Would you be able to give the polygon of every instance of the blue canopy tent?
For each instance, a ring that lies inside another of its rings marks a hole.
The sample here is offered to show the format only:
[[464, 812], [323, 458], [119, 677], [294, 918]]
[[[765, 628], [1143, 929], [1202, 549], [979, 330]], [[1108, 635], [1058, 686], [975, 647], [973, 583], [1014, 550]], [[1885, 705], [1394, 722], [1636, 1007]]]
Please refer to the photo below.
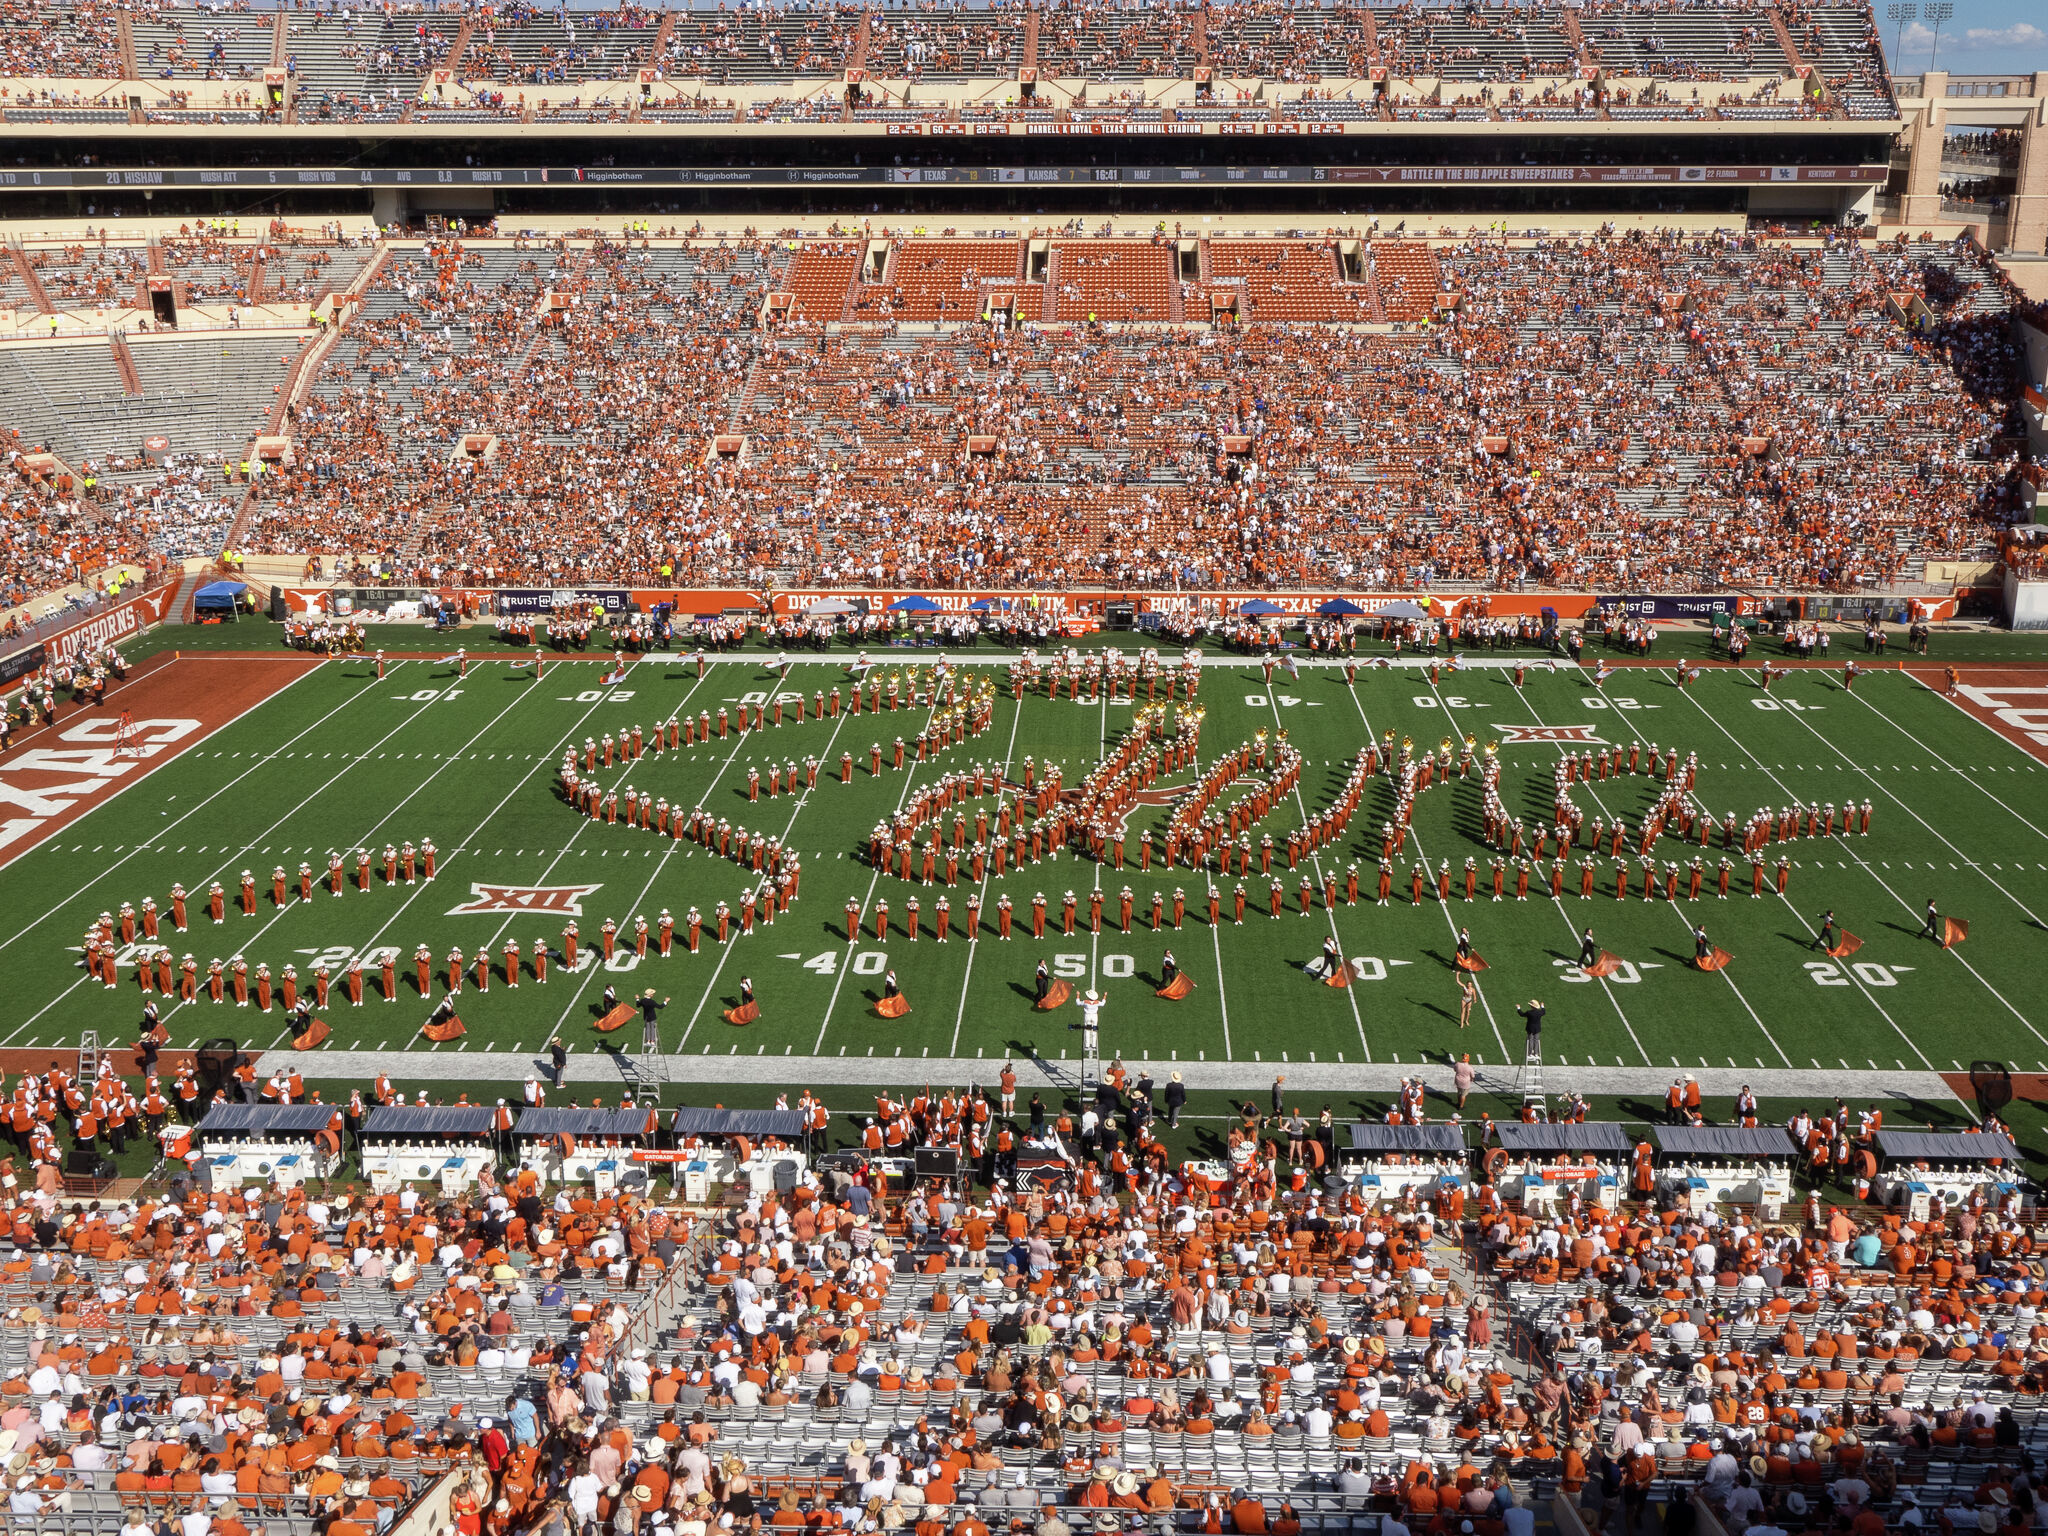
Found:
[[210, 615], [229, 621], [236, 619], [239, 599], [248, 591], [247, 585], [241, 582], [222, 581], [203, 586], [194, 596], [195, 615], [202, 618]]
[[1346, 599], [1336, 598], [1324, 602], [1316, 609], [1319, 615], [1325, 617], [1353, 617], [1364, 616], [1365, 610]]
[[998, 606], [993, 599], [984, 598], [969, 605], [969, 612], [983, 612], [993, 610]]
[[928, 613], [940, 611], [940, 605], [927, 597], [919, 595], [909, 595], [889, 605], [888, 612]]
[[1242, 605], [1239, 611], [1241, 615], [1251, 617], [1263, 617], [1283, 614], [1285, 610], [1278, 605], [1263, 599], [1255, 599]]

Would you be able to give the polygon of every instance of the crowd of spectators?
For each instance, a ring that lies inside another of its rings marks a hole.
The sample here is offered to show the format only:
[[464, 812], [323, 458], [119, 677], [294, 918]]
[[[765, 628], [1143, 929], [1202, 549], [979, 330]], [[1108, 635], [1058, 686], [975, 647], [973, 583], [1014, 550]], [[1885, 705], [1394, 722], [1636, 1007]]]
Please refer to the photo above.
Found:
[[[0, 1197], [0, 1366], [11, 1518], [27, 1528], [249, 1536], [264, 1529], [371, 1536], [435, 1476], [453, 1471], [445, 1526], [465, 1536], [700, 1536], [777, 1531], [1285, 1536], [1318, 1531], [1528, 1536], [1553, 1493], [1578, 1503], [1592, 1531], [1686, 1528], [1694, 1492], [1737, 1534], [2033, 1530], [2048, 1287], [2018, 1197], [1983, 1193], [1920, 1218], [1815, 1193], [1776, 1215], [1741, 1204], [1697, 1209], [1639, 1168], [1614, 1207], [1573, 1199], [1539, 1214], [1475, 1176], [1395, 1190], [1286, 1176], [1313, 1148], [1328, 1156], [1342, 1127], [1292, 1107], [1283, 1087], [1220, 1118], [1218, 1163], [1175, 1165], [1155, 1137], [1181, 1120], [1186, 1091], [1116, 1062], [1092, 1093], [1020, 1105], [1013, 1075], [978, 1091], [876, 1092], [847, 1118], [804, 1093], [801, 1112], [833, 1142], [962, 1152], [963, 1178], [884, 1184], [875, 1165], [845, 1154], [695, 1211], [649, 1187], [606, 1194], [488, 1167], [473, 1192], [367, 1192], [352, 1182], [211, 1190], [182, 1173], [123, 1202], [65, 1201], [55, 1160]], [[14, 1084], [16, 1117], [92, 1140], [87, 1099], [58, 1067]], [[1874, 1133], [1840, 1102], [1790, 1128], [1855, 1141]], [[1401, 1122], [1452, 1112], [1417, 1082], [1400, 1091]], [[361, 1096], [332, 1116], [337, 1138], [362, 1124]]]
[[[1177, 278], [1173, 244], [1058, 234], [1052, 282], [1026, 281], [1020, 242], [903, 238], [884, 277], [823, 245], [788, 242], [393, 242], [381, 277], [288, 423], [299, 464], [263, 482], [246, 545], [257, 552], [335, 555], [394, 581], [860, 582], [1258, 585], [1835, 586], [1915, 579], [1925, 558], [1981, 555], [2020, 510], [2019, 358], [2006, 316], [2036, 312], [1966, 246], [1679, 236], [1443, 243], [1331, 237], [1210, 242], [1203, 275]], [[99, 499], [72, 505], [48, 486], [19, 489], [7, 517], [16, 591], [59, 585], [95, 560], [205, 551], [243, 496], [215, 453], [185, 452], [174, 466], [89, 460]], [[159, 260], [190, 299], [303, 301], [344, 285], [377, 251], [335, 233], [220, 225], [164, 237]], [[21, 252], [54, 304], [133, 304], [147, 253], [102, 235], [68, 245], [30, 245]], [[1890, 296], [1924, 297], [1933, 325], [1916, 333], [1891, 317]], [[764, 301], [795, 285], [795, 321], [768, 327]], [[456, 451], [463, 434], [496, 436], [489, 461]], [[744, 441], [737, 456], [709, 451], [719, 433]], [[89, 536], [115, 510], [125, 536]]]
[[[1832, 588], [1913, 578], [1920, 559], [1977, 551], [2017, 514], [2019, 353], [2003, 318], [2012, 301], [1995, 269], [1960, 247], [1639, 235], [1630, 238], [1445, 244], [1431, 256], [1439, 292], [1410, 297], [1392, 334], [1298, 322], [1304, 294], [1368, 287], [1339, 278], [1330, 242], [1302, 241], [1298, 268], [1252, 267], [1237, 322], [1202, 331], [1090, 325], [1086, 312], [1135, 282], [1137, 243], [1060, 242], [1058, 283], [1104, 282], [1079, 303], [990, 267], [963, 304], [963, 275], [902, 247], [881, 305], [856, 280], [850, 313], [882, 321], [824, 333], [838, 306], [769, 334], [756, 319], [792, 261], [780, 243], [530, 254], [516, 271], [482, 249], [401, 248], [294, 424], [301, 468], [267, 486], [248, 545], [280, 553], [345, 552], [403, 575], [556, 583], [604, 578], [715, 584], [884, 582], [914, 570], [922, 583], [1535, 583], [1676, 589], [1772, 582]], [[1887, 294], [1923, 292], [1938, 323], [1917, 335], [1888, 317]], [[917, 335], [886, 319], [944, 299], [959, 326]], [[983, 323], [974, 307], [1001, 287], [1021, 322], [1057, 305], [1052, 324]], [[499, 434], [498, 457], [470, 463], [450, 450], [463, 431]], [[1370, 241], [1374, 270], [1394, 274], [1410, 244]], [[546, 326], [535, 317], [543, 291], [571, 298]], [[719, 432], [745, 440], [739, 456], [709, 453]], [[907, 304], [924, 272], [944, 290]]]
[[[1254, 79], [1285, 85], [1386, 78], [1431, 98], [1430, 108], [1466, 114], [1454, 93], [1469, 83], [1524, 87], [1531, 97], [1601, 81], [1557, 111], [1627, 106], [1632, 115], [1704, 116], [1741, 102], [1753, 116], [1889, 116], [1893, 100], [1875, 24], [1867, 4], [1790, 4], [1773, 11], [1751, 0], [1599, 0], [1580, 7], [1486, 12], [1456, 5], [1407, 3], [1373, 11], [1264, 0], [1210, 6], [1069, 4], [1036, 8], [990, 3], [867, 9], [851, 4], [784, 4], [662, 12], [631, 7], [585, 14], [524, 4], [391, 7], [383, 12], [317, 5], [281, 13], [217, 12], [165, 4], [123, 5], [137, 25], [133, 72], [146, 78], [253, 82], [271, 56], [273, 25], [285, 25], [281, 61], [299, 89], [298, 111], [316, 120], [461, 113], [510, 117], [521, 88], [632, 81], [640, 70], [710, 88], [778, 81], [821, 81], [839, 85], [850, 68], [872, 79], [1015, 79], [1027, 62], [1044, 79]], [[23, 76], [123, 77], [116, 8], [89, 3], [65, 10], [12, 3], [0, 7], [0, 46]], [[1757, 108], [1758, 92], [1795, 77], [1793, 49], [1826, 89]], [[1642, 80], [1737, 85], [1719, 104], [1641, 89]], [[246, 102], [181, 109], [258, 120], [276, 115], [258, 92]], [[891, 104], [902, 120], [947, 118], [961, 103]], [[631, 111], [608, 101], [553, 110], [600, 120]], [[1511, 99], [1488, 116], [1533, 120], [1544, 109]], [[497, 88], [482, 102], [449, 99], [474, 80]], [[811, 120], [789, 104], [759, 121]], [[435, 69], [452, 69], [453, 81], [431, 82]]]
[[111, 3], [85, 3], [61, 10], [34, 0], [0, 0], [0, 75], [31, 78], [42, 76], [118, 80], [124, 73], [120, 48], [118, 15], [124, 7]]

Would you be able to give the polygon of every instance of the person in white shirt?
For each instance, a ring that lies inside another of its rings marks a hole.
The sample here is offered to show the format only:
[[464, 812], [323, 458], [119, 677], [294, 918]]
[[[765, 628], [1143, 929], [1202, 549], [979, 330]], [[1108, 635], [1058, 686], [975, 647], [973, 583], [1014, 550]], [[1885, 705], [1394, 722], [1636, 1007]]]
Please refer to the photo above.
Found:
[[[112, 1464], [107, 1448], [95, 1438], [81, 1437], [71, 1450], [71, 1463], [74, 1468], [84, 1471], [96, 1471], [105, 1469]], [[233, 1481], [232, 1474], [229, 1479], [231, 1493]]]
[[565, 1492], [571, 1509], [580, 1525], [588, 1525], [596, 1521], [602, 1487], [597, 1477], [586, 1469], [568, 1481]]
[[1748, 1473], [1742, 1471], [1738, 1476], [1737, 1482], [1727, 1495], [1725, 1507], [1731, 1530], [1737, 1528], [1750, 1518], [1761, 1514], [1764, 1506], [1761, 1494], [1752, 1484]]
[[621, 1369], [628, 1396], [632, 1401], [647, 1401], [650, 1393], [652, 1371], [647, 1362], [647, 1351], [643, 1348], [636, 1348]]
[[1740, 1468], [1725, 1439], [1718, 1442], [1718, 1448], [1709, 1461], [1702, 1479], [1702, 1488], [1716, 1498], [1724, 1501], [1734, 1487]]

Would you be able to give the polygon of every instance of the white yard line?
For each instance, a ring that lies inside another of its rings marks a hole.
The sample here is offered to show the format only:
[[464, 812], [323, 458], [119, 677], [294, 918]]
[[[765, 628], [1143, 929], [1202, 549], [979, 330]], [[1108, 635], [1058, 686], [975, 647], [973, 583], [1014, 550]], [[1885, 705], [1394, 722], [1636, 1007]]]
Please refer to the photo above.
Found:
[[[1725, 967], [1717, 973], [1725, 983], [1772, 1048], [1788, 1066], [1794, 1065]], [[1590, 781], [1583, 787], [1605, 818], [1609, 810]], [[1513, 689], [1533, 720], [1540, 723], [1540, 716], [1522, 688]], [[1678, 916], [1690, 939], [1694, 923], [1672, 903], [1664, 902], [1674, 915]], [[1627, 725], [1629, 732], [1641, 745], [1641, 738], [1630, 718]], [[1568, 926], [1575, 926], [1568, 917]], [[1564, 909], [1560, 903], [1560, 913]]]
[[1959, 864], [1984, 879], [2016, 906], [2037, 928], [2048, 929], [2048, 925], [2012, 891], [1988, 872], [1982, 863], [1972, 858], [1925, 820], [1913, 806], [1893, 792], [1879, 779], [1862, 766], [1853, 755], [1846, 752], [1822, 733], [1805, 718], [1806, 711], [1786, 709], [1778, 712], [1796, 721], [1855, 772], [1877, 787], [1882, 794], [1905, 812], [1954, 855]]
[[[345, 855], [351, 849], [370, 846], [375, 840], [376, 833], [390, 823], [393, 816], [437, 778], [447, 769], [464, 760], [469, 749], [499, 725], [512, 710], [531, 699], [531, 693], [516, 694], [504, 707], [459, 748], [438, 764], [435, 769], [417, 782], [406, 795], [383, 811], [379, 818], [363, 836], [350, 842], [341, 850]], [[286, 914], [302, 903], [289, 900], [286, 906], [275, 909], [267, 915], [250, 937], [258, 941]], [[161, 1015], [166, 1025], [187, 1003], [179, 1000]], [[271, 1048], [287, 1036], [281, 1030], [271, 1044]], [[238, 946], [237, 953], [246, 955], [249, 949], [247, 945]], [[233, 919], [231, 914], [229, 927], [232, 931]], [[425, 882], [421, 882], [421, 889], [425, 889]], [[330, 780], [328, 788], [335, 781]]]
[[[164, 837], [257, 771], [275, 760], [280, 753], [274, 751], [256, 758], [250, 766], [169, 822], [152, 838], [135, 846], [70, 895], [62, 899], [11, 937], [0, 941], [0, 952], [28, 935], [107, 878], [132, 859], [160, 844]], [[192, 743], [193, 748], [281, 697], [300, 683], [324, 670], [327, 664], [323, 663], [308, 669], [298, 678]], [[298, 739], [323, 725], [341, 711], [365, 697], [366, 691], [351, 696], [308, 725], [293, 739]], [[109, 804], [149, 774], [144, 774], [113, 792], [93, 809]], [[158, 767], [167, 766], [186, 754], [166, 758]], [[93, 812], [88, 812], [75, 826], [83, 824]]]
[[[1366, 1062], [1370, 1063], [1372, 1059], [1369, 1042], [1364, 1028], [1362, 1012], [1357, 999], [1355, 986], [1351, 977], [1347, 976], [1345, 988], [1346, 999], [1354, 1018], [1354, 1023]], [[1340, 959], [1348, 967], [1350, 959], [1342, 954], [1342, 940], [1337, 928], [1334, 910], [1326, 905], [1325, 912], [1326, 925], [1332, 938], [1336, 939], [1340, 947]], [[1311, 861], [1314, 867], [1318, 891], [1327, 893], [1328, 887], [1323, 870], [1319, 850], [1310, 850]], [[1274, 720], [1276, 733], [1284, 729], [1280, 716], [1275, 692], [1268, 683], [1266, 695], [1268, 706]], [[1303, 793], [1298, 779], [1294, 795], [1305, 833], [1310, 819]]]
[[[2013, 803], [1992, 793], [1968, 770], [1958, 768], [1946, 758], [1930, 747], [1883, 712], [1871, 705], [1866, 697], [1851, 690], [1849, 696], [1864, 707], [1870, 714], [1883, 721], [1908, 739], [1944, 768], [1959, 781], [1970, 785], [2005, 810], [2038, 836], [2048, 837], [2048, 834], [2024, 817]], [[1939, 832], [1929, 823], [1912, 806], [1906, 806], [1910, 815], [1953, 852], [1968, 866], [1983, 874], [1983, 866], [1978, 861], [1968, 860], [1954, 844]], [[1865, 777], [1874, 782], [1882, 784], [1871, 775], [1825, 736], [1820, 737], [1824, 741]], [[1995, 885], [2024, 912], [2038, 923], [2040, 921], [2031, 910], [1999, 882], [1992, 880]], [[1821, 734], [1804, 719], [1803, 712], [1791, 711], [1809, 730]], [[1906, 804], [1886, 788], [1885, 792], [1895, 803]], [[1998, 738], [2003, 745], [2013, 745], [2002, 738]], [[1981, 723], [1973, 719], [1972, 723], [1981, 727]], [[1985, 879], [1992, 878], [1986, 874]]]
[[[656, 868], [632, 905], [636, 913], [678, 845], [680, 840], [670, 838], [668, 847], [657, 861]], [[807, 783], [798, 798], [780, 839], [788, 852], [795, 822], [807, 805], [813, 791]], [[835, 719], [835, 724], [822, 752], [818, 754], [821, 778], [830, 759], [830, 750], [849, 716], [843, 709]], [[715, 989], [718, 974], [723, 967], [727, 954], [736, 947], [739, 936], [735, 935], [733, 941], [721, 947], [722, 951], [707, 988], [706, 997]], [[583, 987], [581, 982], [557, 1023], [554, 1032], [557, 1036], [581, 1001]], [[774, 922], [771, 916], [765, 926], [772, 927]], [[590, 973], [595, 976], [598, 968], [593, 966]], [[696, 1021], [697, 1014], [693, 1014], [692, 1027]], [[702, 1010], [703, 1004], [700, 1000], [698, 1015]], [[678, 1052], [683, 1042], [678, 1043]]]
[[[833, 986], [814, 1046], [813, 1055], [822, 1054], [822, 1046], [842, 987], [851, 965], [850, 958], [848, 964], [837, 967]], [[904, 785], [899, 797], [894, 814], [900, 814], [917, 779], [918, 763], [913, 759], [907, 759]], [[869, 916], [876, 888], [883, 871], [878, 868], [872, 872], [868, 886], [862, 900], [857, 924], [864, 924]], [[684, 1035], [682, 1044], [686, 1044], [689, 1036], [711, 995], [711, 989], [707, 988], [706, 994]], [[858, 925], [848, 941], [850, 949], [857, 943], [861, 929]], [[928, 726], [936, 707], [936, 696], [933, 709], [927, 711], [926, 722]], [[711, 983], [715, 987], [717, 976], [715, 971]]]
[[[980, 941], [977, 922], [977, 931], [969, 935], [967, 957], [949, 1055], [958, 1056], [960, 1035], [964, 1024], [965, 1008], [972, 972]], [[1004, 759], [997, 765], [998, 803], [1003, 799], [1002, 786], [1007, 782], [1007, 770], [1014, 757], [1014, 750], [1027, 695], [1020, 690], [1020, 695], [1014, 702], [1013, 724]], [[992, 876], [986, 863], [975, 906], [978, 913], [983, 908]]]
[[[466, 838], [453, 849], [437, 870], [437, 880], [463, 853], [468, 851], [509, 802], [527, 783], [527, 776], [515, 775], [512, 785], [492, 809], [478, 821]], [[571, 743], [593, 714], [609, 701], [602, 697], [573, 722], [543, 758], [543, 770], [553, 776], [558, 770], [554, 763], [554, 754], [560, 751], [565, 743]], [[415, 901], [429, 889], [429, 882], [421, 881], [369, 940], [357, 949], [359, 955], [372, 951]], [[514, 920], [509, 918], [480, 949], [487, 955], [495, 952], [501, 939]], [[686, 691], [670, 717], [675, 717], [702, 683], [701, 678]]]
[[[1608, 978], [1598, 978], [1598, 983], [1628, 1035], [1647, 1064], [1652, 1061]], [[1579, 938], [1577, 926], [1571, 916], [1565, 913], [1561, 904], [1553, 903], [1570, 936], [1570, 942], [1575, 946]], [[1429, 682], [1428, 687], [1447, 717], [1455, 713], [1445, 701], [1435, 682]], [[1446, 907], [1446, 916], [1455, 931], [1456, 923]]]
[[[1915, 734], [1869, 703], [1865, 695], [1852, 693], [1851, 697], [1950, 770], [1960, 779], [2008, 812], [2023, 825], [2038, 836], [2048, 839], [2048, 832], [2022, 814], [2017, 804], [1994, 793], [1967, 770], [1958, 769]], [[1923, 690], [1980, 729], [1987, 730], [2005, 746], [2022, 755], [2032, 757], [2023, 748], [1994, 731], [1958, 703], [1911, 673], [1905, 673], [1910, 685]]]
[[[594, 822], [595, 818], [577, 814], [576, 818], [577, 825], [565, 841], [562, 849], [557, 852], [545, 868], [536, 884], [544, 884], [557, 867], [567, 858], [574, 844], [584, 831]], [[734, 741], [734, 745], [724, 762], [705, 785], [704, 792], [695, 803], [701, 808], [705, 799], [730, 767], [739, 752], [753, 733], [744, 731]], [[516, 917], [508, 917], [484, 947], [484, 952], [488, 954], [496, 950], [505, 935], [516, 921]], [[629, 760], [619, 765], [619, 772], [611, 787], [614, 790], [625, 782], [637, 764], [633, 761]], [[684, 694], [682, 702], [686, 703], [707, 678], [700, 677]], [[408, 1039], [405, 1049], [409, 1049], [423, 1037], [416, 1033]], [[629, 679], [631, 674], [630, 668], [638, 666], [646, 657], [642, 656], [629, 665]], [[673, 713], [679, 714], [681, 707], [680, 703]], [[590, 969], [594, 972], [600, 967], [594, 964]], [[670, 852], [674, 846], [672, 839]], [[601, 699], [598, 703], [607, 702]], [[585, 720], [590, 712], [586, 712]], [[591, 952], [596, 952], [594, 947]]]
[[[581, 833], [591, 825], [595, 818], [576, 814], [577, 825], [543, 872], [538, 885], [546, 880], [567, 856], [570, 849]], [[669, 718], [680, 719], [682, 710], [708, 678], [708, 671], [705, 677], [700, 677], [686, 689], [680, 701], [660, 722], [665, 726]], [[751, 733], [745, 733], [736, 741], [733, 749], [705, 789], [706, 796], [731, 763]], [[506, 934], [517, 921], [517, 917], [508, 917], [487, 943], [485, 949], [489, 952], [497, 950]], [[637, 764], [631, 760], [620, 763], [618, 775], [607, 789], [614, 791], [623, 786]], [[571, 737], [595, 709], [607, 701], [602, 699], [570, 730]], [[697, 805], [703, 805], [704, 796], [700, 796]], [[556, 771], [550, 763], [550, 772]], [[643, 758], [642, 762], [650, 761]]]
[[[1511, 1056], [1478, 976], [1474, 974], [1472, 981], [1502, 1054], [1503, 1070], [1513, 1073], [1521, 1064]], [[1378, 737], [1360, 699], [1355, 685], [1347, 684], [1345, 688], [1359, 714], [1370, 745], [1377, 748]], [[1427, 855], [1417, 829], [1411, 825], [1409, 835], [1414, 840], [1418, 856], [1427, 864]], [[1443, 912], [1452, 936], [1456, 940], [1458, 924], [1447, 909]]]
[[[1694, 696], [1694, 689], [1680, 690], [1699, 713], [1711, 723], [1745, 756], [1776, 785], [1787, 798], [1788, 803], [1801, 801], [1801, 797], [1795, 794], [1762, 760], [1747, 744], [1733, 734], [1720, 719]], [[1841, 974], [1851, 981], [1869, 1004], [1885, 1020], [1926, 1067], [1933, 1069], [1933, 1064], [1925, 1054], [1882, 1005], [1876, 999], [1851, 967], [1843, 967]], [[1852, 851], [1853, 861], [1868, 874], [1911, 915], [1917, 916], [1910, 904], [1904, 902], [1878, 874], [1868, 861]], [[1789, 896], [1778, 893], [1781, 901], [1794, 916], [1794, 920], [1802, 926], [1806, 926], [1806, 917], [1791, 902]], [[1999, 995], [1986, 984], [1987, 990], [1991, 990], [1994, 996]], [[2028, 1022], [2014, 1010], [2023, 1023]], [[1798, 711], [1780, 711], [1796, 715]], [[2043, 1043], [2048, 1045], [2048, 1038], [2044, 1038]], [[2030, 1031], [2033, 1025], [2027, 1024]], [[2006, 1001], [2000, 996], [2000, 1002]], [[2039, 1030], [2035, 1034], [2039, 1038]]]
[[[1108, 687], [1103, 686], [1099, 695], [1097, 761], [1101, 761], [1106, 752]], [[1089, 990], [1097, 990], [1099, 960], [1100, 934], [1097, 924], [1090, 923], [1090, 949]], [[1102, 875], [1105, 861], [1098, 858], [1092, 861], [1093, 873], [1092, 894], [1099, 896], [1103, 889]], [[1082, 1069], [1085, 1074], [1085, 1048]], [[1101, 994], [1106, 1003], [1107, 992]], [[1098, 1030], [1098, 1062], [1099, 1058], [1099, 1034]], [[1114, 1053], [1112, 1059], [1119, 1059]]]
[[[1804, 711], [1779, 711], [1789, 715], [1825, 746], [1909, 815], [1949, 850], [1963, 866], [1975, 872], [2005, 896], [2038, 928], [2048, 928], [2036, 914], [2001, 882], [1986, 872], [1980, 862], [1972, 859], [1921, 817], [1917, 811], [1806, 720]], [[2048, 1038], [1977, 970], [1957, 949], [1946, 950], [2042, 1043], [2048, 1046]], [[1912, 906], [1891, 887], [1858, 852], [1851, 855], [1907, 912], [1916, 915]]]
[[[359, 753], [349, 756], [341, 767], [256, 837], [246, 847], [259, 846], [259, 840], [267, 837], [285, 825], [308, 805], [326, 793], [348, 773], [370, 758], [370, 754], [377, 748], [418, 723], [422, 716], [436, 704], [446, 701], [445, 691], [440, 697], [426, 702], [404, 722]], [[77, 980], [0, 1042], [2, 1046], [34, 1023], [80, 986], [93, 978], [81, 975]], [[217, 867], [191, 888], [194, 901], [204, 906], [207, 888], [224, 873], [233, 868], [238, 859], [230, 859]], [[383, 825], [390, 815], [448, 766], [461, 758], [459, 752], [445, 760], [402, 800], [388, 810], [373, 827]], [[221, 937], [225, 937], [235, 926], [234, 899], [232, 894], [229, 899], [229, 918], [222, 926]], [[287, 908], [272, 914], [255, 933], [258, 938], [277, 918]], [[178, 1001], [163, 1016], [165, 1022], [186, 1004]], [[480, 736], [503, 718], [503, 711], [476, 735]], [[160, 943], [170, 946], [175, 940], [160, 939]], [[237, 946], [231, 949], [231, 953], [246, 953]], [[356, 843], [349, 843], [349, 849], [360, 845]], [[471, 737], [472, 742], [478, 737]]]

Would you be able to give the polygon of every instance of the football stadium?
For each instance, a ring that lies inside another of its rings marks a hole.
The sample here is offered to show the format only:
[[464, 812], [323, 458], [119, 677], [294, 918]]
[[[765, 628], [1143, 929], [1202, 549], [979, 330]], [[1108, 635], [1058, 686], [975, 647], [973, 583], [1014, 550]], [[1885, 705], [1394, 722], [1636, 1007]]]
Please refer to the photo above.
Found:
[[0, 1462], [8, 1530], [82, 1536], [751, 1536], [761, 1530], [961, 1536], [2022, 1536], [2048, 1522], [2034, 1479], [2048, 1444], [2048, 512], [2048, 72], [2037, 26], [1976, 27], [1952, 5], [1646, 0], [1527, 4], [231, 4], [0, 4], [0, 444]]

